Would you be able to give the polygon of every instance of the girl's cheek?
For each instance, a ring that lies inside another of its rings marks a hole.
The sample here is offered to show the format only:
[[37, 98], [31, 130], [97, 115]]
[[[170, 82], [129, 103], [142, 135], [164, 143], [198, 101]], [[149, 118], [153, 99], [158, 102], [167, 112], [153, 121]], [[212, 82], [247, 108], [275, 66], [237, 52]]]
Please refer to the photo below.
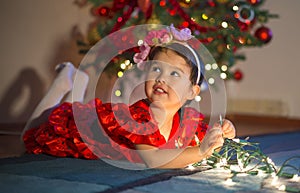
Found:
[[155, 78], [154, 74], [153, 73], [149, 73], [147, 76], [147, 81], [152, 80], [156, 79]]

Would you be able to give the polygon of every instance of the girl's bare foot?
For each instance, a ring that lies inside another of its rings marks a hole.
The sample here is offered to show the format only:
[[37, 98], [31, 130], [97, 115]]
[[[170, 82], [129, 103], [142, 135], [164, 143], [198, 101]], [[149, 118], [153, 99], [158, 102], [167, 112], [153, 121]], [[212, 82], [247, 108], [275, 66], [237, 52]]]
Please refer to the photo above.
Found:
[[55, 79], [52, 85], [54, 87], [63, 93], [67, 93], [68, 92], [72, 89], [73, 85], [73, 77], [76, 70], [72, 63], [68, 62], [64, 62], [66, 63], [58, 64], [55, 69], [58, 73], [57, 77]]
[[70, 92], [67, 96], [66, 101], [69, 102], [83, 102], [87, 87], [89, 79], [89, 76], [83, 71], [77, 69], [74, 74], [73, 81], [73, 87], [72, 92]]

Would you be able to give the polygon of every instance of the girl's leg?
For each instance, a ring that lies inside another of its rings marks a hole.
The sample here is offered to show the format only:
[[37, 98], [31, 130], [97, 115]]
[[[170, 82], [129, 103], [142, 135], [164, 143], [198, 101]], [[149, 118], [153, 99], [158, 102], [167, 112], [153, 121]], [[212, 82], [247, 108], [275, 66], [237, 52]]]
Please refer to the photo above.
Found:
[[75, 71], [73, 64], [69, 63], [64, 63], [59, 66], [61, 68], [58, 75], [57, 76], [50, 87], [46, 94], [36, 108], [25, 126], [23, 130], [22, 137], [24, 133], [24, 132], [29, 129], [33, 127], [35, 127], [44, 122], [47, 120], [49, 114], [53, 108], [60, 104], [61, 101], [66, 94], [72, 89], [73, 83], [73, 75]]
[[74, 74], [74, 84], [72, 89], [71, 92], [69, 92], [64, 100], [66, 102], [83, 102], [87, 87], [89, 79], [88, 75], [84, 72], [80, 70], [77, 69]]

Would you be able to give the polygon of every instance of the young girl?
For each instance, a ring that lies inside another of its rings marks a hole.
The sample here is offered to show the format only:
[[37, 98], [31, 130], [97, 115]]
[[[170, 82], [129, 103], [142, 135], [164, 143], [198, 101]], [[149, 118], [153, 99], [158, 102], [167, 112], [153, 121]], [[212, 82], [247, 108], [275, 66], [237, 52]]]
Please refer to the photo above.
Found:
[[[124, 159], [137, 163], [144, 163], [150, 168], [182, 168], [209, 157], [215, 149], [221, 147], [225, 138], [235, 138], [235, 128], [230, 121], [224, 120], [222, 125], [217, 123], [210, 129], [203, 121], [203, 115], [191, 107], [184, 107], [200, 93], [200, 86], [203, 80], [203, 64], [198, 54], [187, 42], [191, 37], [189, 29], [177, 30], [172, 26], [167, 29], [149, 32], [140, 48], [141, 52], [134, 55], [137, 66], [147, 71], [147, 77], [145, 81], [145, 93], [147, 98], [138, 101], [130, 106], [123, 104], [102, 103], [100, 99], [96, 99], [86, 104], [76, 102], [70, 103], [70, 96], [65, 97], [66, 102], [58, 105], [67, 93], [71, 91], [75, 69], [73, 65], [69, 63], [62, 65], [59, 73], [46, 96], [41, 102], [25, 129], [23, 139], [27, 152], [39, 154], [44, 153], [62, 157], [67, 156], [90, 159], [106, 158], [113, 159]], [[81, 79], [80, 84], [81, 91], [73, 93], [72, 101], [83, 101], [83, 94], [89, 78], [80, 70], [75, 77]], [[44, 112], [55, 107], [50, 114], [46, 115], [47, 119], [44, 123], [35, 121], [46, 116]], [[93, 116], [95, 109], [97, 116]], [[148, 58], [148, 62], [143, 62]]]

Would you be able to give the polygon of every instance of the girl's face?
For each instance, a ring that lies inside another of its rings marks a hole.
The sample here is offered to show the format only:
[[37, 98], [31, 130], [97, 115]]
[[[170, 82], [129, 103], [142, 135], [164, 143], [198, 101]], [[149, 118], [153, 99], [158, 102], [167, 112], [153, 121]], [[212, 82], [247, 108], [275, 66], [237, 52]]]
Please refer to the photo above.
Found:
[[167, 110], [176, 111], [188, 100], [194, 99], [193, 98], [200, 93], [200, 87], [197, 85], [192, 85], [192, 84], [189, 78], [191, 73], [191, 68], [182, 57], [176, 54], [173, 50], [168, 50], [165, 52], [160, 52], [154, 57], [147, 76], [147, 80], [145, 86], [146, 95], [149, 100], [158, 106], [163, 108]]

